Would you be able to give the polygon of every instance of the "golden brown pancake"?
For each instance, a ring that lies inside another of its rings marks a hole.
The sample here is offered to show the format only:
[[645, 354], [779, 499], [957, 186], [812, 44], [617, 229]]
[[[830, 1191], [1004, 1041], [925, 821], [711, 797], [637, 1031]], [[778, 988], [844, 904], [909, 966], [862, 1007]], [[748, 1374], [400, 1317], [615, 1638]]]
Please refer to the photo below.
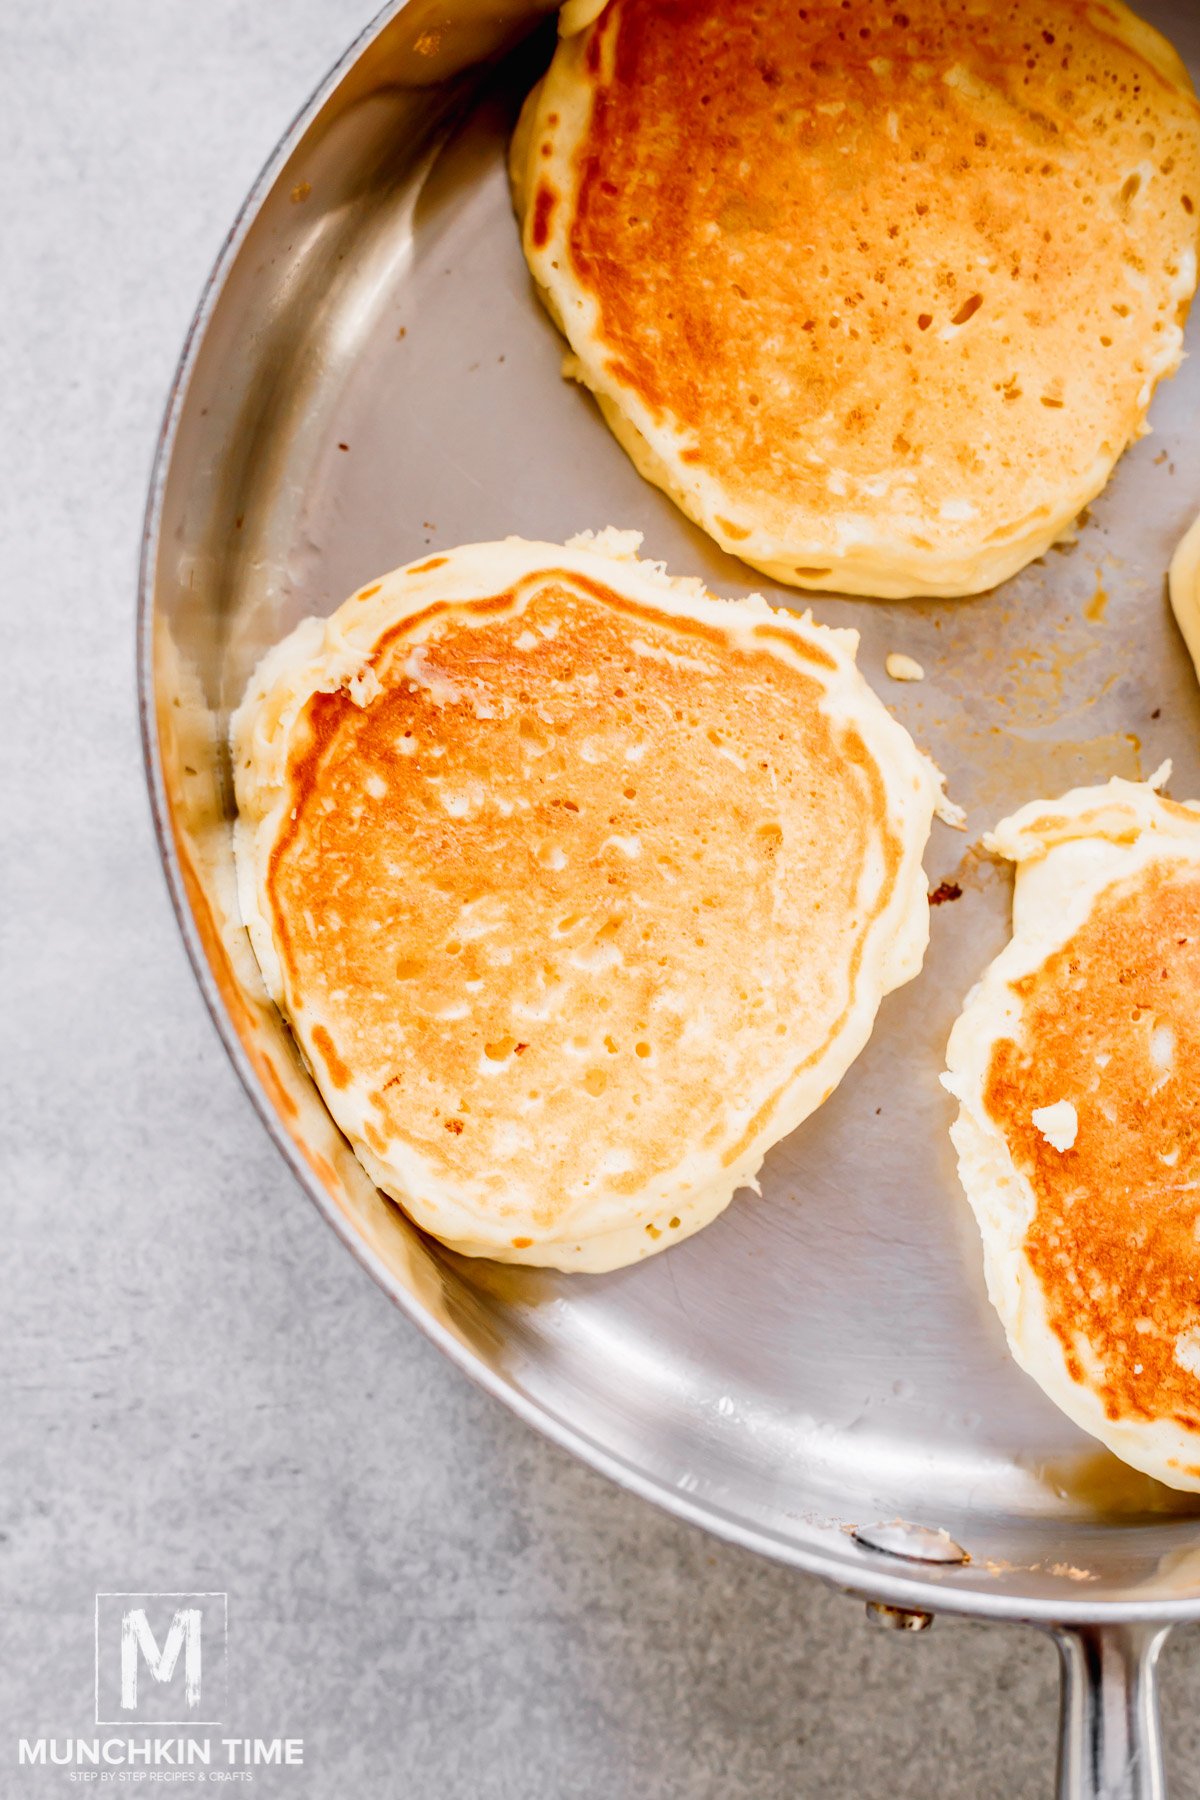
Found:
[[950, 1040], [948, 1085], [963, 1104], [953, 1132], [963, 1181], [983, 1232], [988, 1286], [1017, 1358], [1069, 1415], [1132, 1464], [1177, 1487], [1200, 1489], [1200, 1120], [1195, 1109], [1200, 1072], [1200, 810], [1175, 806], [1143, 785], [1118, 781], [1027, 807], [997, 828], [992, 844], [1018, 864], [1013, 940], [970, 998]]
[[610, 0], [606, 6], [565, 9], [556, 57], [522, 114], [510, 165], [526, 257], [544, 299], [572, 346], [567, 370], [588, 386], [636, 464], [726, 549], [783, 582], [879, 596], [966, 594], [992, 586], [1044, 551], [1102, 488], [1125, 446], [1141, 434], [1155, 383], [1178, 366], [1186, 311], [1195, 286], [1200, 173], [1200, 110], [1179, 57], [1118, 0], [816, 0], [731, 6], [723, 0]]
[[922, 853], [938, 791], [937, 774], [854, 669], [855, 638], [751, 601], [723, 602], [632, 557], [630, 538], [611, 535], [573, 548], [509, 540], [434, 556], [361, 589], [329, 620], [308, 620], [260, 666], [233, 724], [241, 904], [267, 984], [289, 1019], [330, 1109], [372, 1176], [424, 1227], [458, 1249], [515, 1261], [600, 1270], [638, 1259], [703, 1226], [755, 1175], [767, 1148], [822, 1102], [867, 1039], [881, 995], [918, 970], [928, 930]]

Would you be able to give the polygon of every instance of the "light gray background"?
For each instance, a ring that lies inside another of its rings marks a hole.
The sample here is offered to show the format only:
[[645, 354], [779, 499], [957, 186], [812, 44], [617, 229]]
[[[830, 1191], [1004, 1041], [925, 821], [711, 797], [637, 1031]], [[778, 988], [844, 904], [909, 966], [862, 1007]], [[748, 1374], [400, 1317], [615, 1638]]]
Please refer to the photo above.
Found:
[[[1035, 1634], [941, 1623], [922, 1639], [869, 1633], [859, 1605], [657, 1515], [545, 1444], [474, 1389], [394, 1313], [295, 1190], [239, 1090], [193, 988], [157, 869], [143, 789], [134, 711], [133, 596], [141, 507], [164, 392], [200, 287], [244, 191], [288, 119], [367, 16], [362, 0], [68, 0], [3, 3], [0, 15], [0, 140], [4, 145], [0, 263], [0, 552], [7, 660], [0, 675], [3, 985], [0, 1138], [5, 1154], [3, 1251], [0, 1795], [67, 1792], [65, 1773], [17, 1772], [17, 1736], [92, 1733], [92, 1598], [97, 1589], [227, 1589], [230, 1615], [230, 1732], [305, 1737], [306, 1768], [259, 1778], [253, 1792], [317, 1800], [518, 1796], [781, 1797], [1048, 1795], [1052, 1784], [1056, 1674], [1053, 1648]], [[1186, 1636], [1166, 1654], [1165, 1699], [1175, 1795], [1198, 1792], [1200, 1657]]]

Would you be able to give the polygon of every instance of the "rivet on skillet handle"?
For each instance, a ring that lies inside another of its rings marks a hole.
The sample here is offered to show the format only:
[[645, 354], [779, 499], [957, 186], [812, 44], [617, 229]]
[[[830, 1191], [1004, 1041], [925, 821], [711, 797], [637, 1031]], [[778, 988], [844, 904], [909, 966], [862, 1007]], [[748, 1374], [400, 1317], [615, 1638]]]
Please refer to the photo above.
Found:
[[1062, 1674], [1062, 1706], [1057, 1792], [1058, 1800], [1167, 1800], [1157, 1693], [1157, 1661], [1170, 1626], [1137, 1622], [1098, 1626], [1062, 1626], [1051, 1630], [1060, 1654]]
[[[1157, 1689], [1157, 1661], [1170, 1626], [1137, 1622], [1099, 1626], [1061, 1626], [1050, 1628], [1060, 1654], [1062, 1682], [1057, 1800], [1167, 1800]], [[863, 1548], [915, 1561], [960, 1565], [968, 1555], [946, 1532], [896, 1520], [856, 1528], [851, 1535]], [[866, 1613], [873, 1624], [896, 1630], [921, 1631], [931, 1623], [931, 1616], [869, 1601]]]
[[879, 1629], [899, 1632], [914, 1633], [926, 1631], [933, 1624], [933, 1615], [926, 1612], [903, 1609], [882, 1602], [868, 1601], [865, 1606], [868, 1623]]
[[[866, 1549], [914, 1561], [955, 1566], [967, 1561], [967, 1553], [943, 1530], [937, 1530], [899, 1520], [856, 1527], [852, 1534], [856, 1542]], [[911, 1633], [922, 1632], [931, 1626], [934, 1616], [928, 1612], [900, 1608], [881, 1602], [868, 1601], [866, 1609], [868, 1622], [877, 1628]]]
[[856, 1543], [867, 1549], [914, 1561], [947, 1565], [958, 1565], [968, 1561], [968, 1553], [944, 1531], [899, 1520], [855, 1527], [852, 1535]]

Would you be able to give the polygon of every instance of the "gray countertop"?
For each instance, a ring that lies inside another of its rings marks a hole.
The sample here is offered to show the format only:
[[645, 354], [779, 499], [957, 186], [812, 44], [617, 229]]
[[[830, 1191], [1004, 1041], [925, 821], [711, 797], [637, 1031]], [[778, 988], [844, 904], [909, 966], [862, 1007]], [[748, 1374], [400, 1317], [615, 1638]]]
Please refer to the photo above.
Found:
[[[134, 705], [133, 595], [142, 499], [165, 389], [201, 284], [242, 195], [284, 125], [365, 18], [361, 0], [299, 0], [271, 9], [236, 0], [60, 0], [56, 6], [8, 6], [0, 28], [5, 181], [0, 557], [17, 674], [4, 692], [4, 1002], [5, 1298], [0, 1793], [62, 1793], [67, 1771], [17, 1769], [17, 1738], [93, 1736], [93, 1596], [98, 1590], [226, 1591], [230, 1599], [229, 1732], [305, 1738], [304, 1769], [260, 1772], [253, 1791], [319, 1800], [491, 1796], [795, 1797], [1044, 1795], [1052, 1788], [1056, 1671], [1053, 1647], [1035, 1633], [940, 1622], [923, 1638], [869, 1633], [859, 1605], [654, 1512], [549, 1446], [473, 1388], [388, 1306], [293, 1186], [232, 1075], [193, 987], [159, 875], [143, 789]], [[1193, 1793], [1200, 1745], [1200, 1660], [1185, 1636], [1166, 1652], [1165, 1703], [1175, 1794]]]

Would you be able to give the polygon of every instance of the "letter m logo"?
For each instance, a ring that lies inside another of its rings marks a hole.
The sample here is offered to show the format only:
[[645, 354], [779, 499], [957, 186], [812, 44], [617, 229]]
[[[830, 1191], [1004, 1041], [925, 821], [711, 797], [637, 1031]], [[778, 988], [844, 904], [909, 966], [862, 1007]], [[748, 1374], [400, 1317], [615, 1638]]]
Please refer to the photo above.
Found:
[[227, 1597], [223, 1594], [105, 1594], [95, 1596], [96, 1723], [219, 1724], [224, 1710], [226, 1674]]
[[149, 1674], [159, 1683], [170, 1683], [182, 1648], [184, 1652], [185, 1698], [187, 1707], [194, 1713], [201, 1702], [202, 1649], [202, 1612], [194, 1607], [179, 1608], [173, 1614], [164, 1645], [160, 1650], [143, 1607], [125, 1609], [122, 1619], [121, 1648], [121, 1709], [136, 1715], [138, 1706], [139, 1661], [144, 1660]]

